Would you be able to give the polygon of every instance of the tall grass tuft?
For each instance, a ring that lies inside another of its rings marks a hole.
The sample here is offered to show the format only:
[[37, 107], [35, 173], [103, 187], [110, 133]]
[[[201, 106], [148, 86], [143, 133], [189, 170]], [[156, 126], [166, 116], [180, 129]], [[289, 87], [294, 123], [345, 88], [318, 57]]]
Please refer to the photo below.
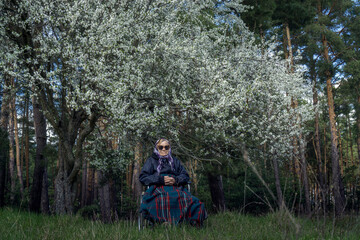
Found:
[[243, 215], [233, 212], [228, 212], [220, 214], [212, 215], [205, 221], [203, 228], [198, 229], [185, 224], [178, 226], [156, 226], [152, 229], [146, 229], [138, 231], [136, 222], [125, 221], [121, 221], [111, 224], [104, 224], [98, 221], [93, 221], [85, 220], [81, 217], [77, 215], [73, 216], [46, 216], [17, 210], [8, 208], [0, 209], [0, 239], [8, 240], [29, 239], [109, 239], [189, 239], [360, 239], [360, 217], [348, 216], [334, 222], [332, 219], [323, 220], [299, 218], [296, 219], [301, 226], [300, 233], [296, 235], [295, 227], [281, 213], [276, 213], [258, 217], [247, 215]]

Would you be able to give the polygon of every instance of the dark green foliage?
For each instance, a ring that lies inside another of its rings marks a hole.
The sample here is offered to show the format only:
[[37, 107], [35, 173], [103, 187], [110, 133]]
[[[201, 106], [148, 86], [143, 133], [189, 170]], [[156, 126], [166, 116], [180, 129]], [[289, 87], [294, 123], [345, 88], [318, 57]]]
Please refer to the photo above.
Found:
[[241, 14], [241, 17], [243, 21], [244, 21], [251, 31], [261, 35], [273, 26], [273, 20], [272, 18], [276, 8], [276, 1], [274, 0], [244, 0], [243, 3], [245, 5], [250, 6], [250, 7], [246, 12]]
[[94, 220], [98, 220], [101, 219], [100, 216], [100, 208], [99, 204], [95, 203], [91, 205], [89, 205], [79, 209], [76, 213], [86, 219]]
[[294, 0], [290, 1], [284, 0], [275, 0], [276, 8], [272, 17], [275, 25], [281, 25], [287, 23], [292, 31], [295, 31], [301, 28], [313, 20], [316, 12], [314, 7], [314, 3], [310, 0]]

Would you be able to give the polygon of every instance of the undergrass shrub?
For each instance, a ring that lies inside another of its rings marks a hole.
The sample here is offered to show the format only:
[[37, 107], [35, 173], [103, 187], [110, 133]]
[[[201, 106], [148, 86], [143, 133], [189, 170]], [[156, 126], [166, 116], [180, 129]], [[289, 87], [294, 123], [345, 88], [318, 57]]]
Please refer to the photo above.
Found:
[[93, 220], [97, 220], [101, 219], [100, 216], [100, 208], [99, 204], [95, 203], [94, 204], [86, 206], [83, 207], [78, 210], [77, 213], [79, 215], [86, 219]]
[[[124, 193], [121, 199], [121, 204], [119, 204], [116, 208], [119, 218], [125, 220], [133, 219], [137, 212], [139, 208], [139, 205], [137, 201], [133, 201], [135, 200], [130, 196]], [[125, 191], [123, 192], [126, 192], [126, 188]]]

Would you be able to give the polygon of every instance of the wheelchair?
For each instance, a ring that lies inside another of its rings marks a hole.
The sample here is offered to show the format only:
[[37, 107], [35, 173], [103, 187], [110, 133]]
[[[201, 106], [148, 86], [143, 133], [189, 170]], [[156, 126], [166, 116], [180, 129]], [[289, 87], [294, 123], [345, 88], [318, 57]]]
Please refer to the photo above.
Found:
[[[147, 190], [148, 190], [150, 186], [144, 186], [143, 189], [140, 199], [140, 204], [138, 212], [138, 230], [140, 231], [148, 227], [152, 227], [157, 223], [152, 222], [144, 217], [144, 213], [140, 212], [140, 207], [143, 201], [143, 197], [146, 191]], [[187, 192], [191, 193], [191, 182], [187, 182], [189, 183], [184, 184], [184, 187], [189, 191]]]

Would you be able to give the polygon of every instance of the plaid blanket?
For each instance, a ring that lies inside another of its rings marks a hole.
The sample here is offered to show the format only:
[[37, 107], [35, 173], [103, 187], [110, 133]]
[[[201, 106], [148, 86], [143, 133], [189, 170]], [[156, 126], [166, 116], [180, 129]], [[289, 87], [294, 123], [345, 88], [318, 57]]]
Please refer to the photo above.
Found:
[[207, 214], [204, 207], [204, 204], [195, 197], [190, 194], [187, 189], [180, 186], [160, 186], [152, 185], [144, 194], [142, 203], [139, 211], [143, 213], [145, 218], [151, 221], [160, 223], [165, 222], [176, 224], [183, 222], [184, 220], [189, 222], [193, 225], [201, 226], [203, 221], [207, 218]]

